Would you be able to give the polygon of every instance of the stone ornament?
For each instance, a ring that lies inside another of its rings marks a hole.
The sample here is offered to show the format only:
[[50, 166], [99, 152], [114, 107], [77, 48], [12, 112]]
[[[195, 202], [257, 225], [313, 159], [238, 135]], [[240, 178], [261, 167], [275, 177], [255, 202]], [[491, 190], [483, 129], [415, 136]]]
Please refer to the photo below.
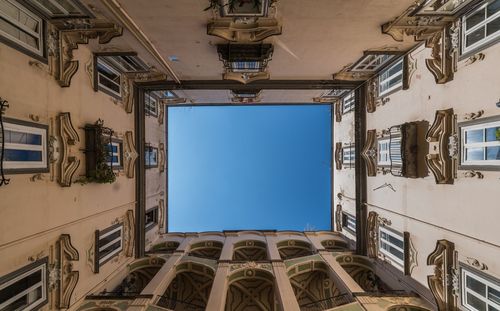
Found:
[[434, 296], [439, 311], [449, 311], [458, 310], [457, 298], [454, 294], [454, 290], [452, 281], [456, 265], [455, 244], [446, 240], [438, 240], [435, 249], [427, 258], [427, 264], [435, 266], [434, 271], [434, 275], [428, 275], [428, 284], [431, 291]]
[[248, 19], [218, 18], [209, 22], [207, 26], [207, 34], [214, 36], [233, 42], [259, 42], [271, 36], [281, 35], [282, 31], [282, 24], [275, 18], [256, 18]]
[[134, 243], [135, 222], [133, 210], [127, 210], [125, 215], [123, 217], [123, 253], [124, 253], [126, 257], [133, 257]]
[[123, 75], [122, 96], [122, 101], [124, 105], [124, 108], [127, 113], [133, 113], [134, 97], [134, 86], [136, 82], [147, 82], [164, 80], [168, 79], [166, 75], [156, 71], [152, 70], [147, 72], [143, 72], [127, 73]]
[[339, 204], [337, 204], [335, 213], [335, 217], [336, 231], [341, 232], [342, 232], [342, 206], [339, 202]]
[[133, 137], [133, 133], [130, 131], [126, 131], [123, 141], [123, 157], [124, 163], [123, 168], [124, 166], [125, 175], [129, 178], [134, 178], [135, 167], [138, 154], [136, 150]]
[[337, 170], [341, 170], [342, 168], [342, 144], [341, 142], [337, 142], [335, 145], [335, 166]]
[[73, 262], [80, 260], [78, 251], [71, 243], [71, 237], [67, 234], [62, 234], [56, 242], [53, 256], [49, 265], [49, 281], [52, 301], [50, 302], [55, 309], [64, 309], [69, 308], [71, 301], [71, 297], [79, 279], [79, 272], [73, 270]]
[[377, 176], [377, 137], [376, 130], [368, 130], [366, 135], [366, 139], [365, 144], [361, 152], [362, 157], [366, 166], [367, 174], [369, 176]]
[[418, 253], [413, 243], [409, 232], [405, 232], [403, 233], [404, 241], [404, 255], [405, 253], [404, 260], [404, 274], [407, 275], [411, 276], [413, 269], [418, 266], [417, 257], [418, 257]]
[[70, 146], [76, 146], [80, 141], [78, 134], [73, 126], [69, 112], [59, 113], [57, 117], [57, 125], [58, 129], [57, 136], [51, 137], [49, 147], [51, 151], [51, 162], [58, 162], [58, 168], [57, 181], [61, 187], [70, 187], [72, 183], [72, 179], [80, 164], [80, 160], [70, 154]]
[[379, 222], [378, 220], [379, 218], [377, 213], [373, 211], [368, 212], [367, 229], [367, 253], [368, 257], [373, 258], [377, 258], [378, 256], [378, 238]]
[[159, 169], [160, 173], [163, 173], [165, 170], [166, 158], [165, 147], [164, 143], [159, 143], [159, 148], [158, 146], [159, 152]]

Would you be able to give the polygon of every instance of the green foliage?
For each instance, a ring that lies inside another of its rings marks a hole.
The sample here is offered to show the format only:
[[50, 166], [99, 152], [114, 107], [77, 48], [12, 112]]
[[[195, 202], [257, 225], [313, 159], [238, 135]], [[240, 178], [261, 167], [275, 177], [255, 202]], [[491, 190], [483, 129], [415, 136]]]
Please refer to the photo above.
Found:
[[204, 11], [207, 11], [211, 9], [216, 9], [220, 8], [224, 6], [228, 6], [228, 10], [229, 12], [233, 12], [236, 6], [241, 6], [245, 4], [246, 3], [252, 3], [254, 4], [254, 8], [256, 8], [260, 9], [261, 4], [261, 0], [228, 0], [226, 5], [221, 6], [220, 1], [221, 0], [210, 0], [210, 4], [206, 9], [205, 7]]
[[496, 131], [496, 139], [499, 140], [500, 140], [500, 128], [497, 128]]

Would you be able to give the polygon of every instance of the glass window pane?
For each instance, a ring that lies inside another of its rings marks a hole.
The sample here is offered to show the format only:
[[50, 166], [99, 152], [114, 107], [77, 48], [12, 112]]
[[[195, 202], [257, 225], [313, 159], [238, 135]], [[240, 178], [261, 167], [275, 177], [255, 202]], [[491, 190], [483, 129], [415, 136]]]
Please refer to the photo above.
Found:
[[6, 149], [4, 155], [4, 160], [6, 161], [10, 161], [15, 162], [13, 161], [34, 162], [38, 162], [42, 161], [42, 151], [23, 150], [11, 149]]
[[489, 160], [500, 160], [500, 146], [495, 146], [497, 147], [487, 147], [486, 150], [486, 159]]
[[495, 14], [495, 13], [500, 11], [500, 0], [497, 0], [488, 5], [487, 10], [487, 16], [489, 17]]
[[467, 293], [467, 304], [471, 306], [480, 311], [487, 311], [485, 302], [484, 302], [477, 298], [473, 295], [469, 293]]
[[497, 18], [491, 22], [490, 21], [487, 25], [487, 32], [486, 30], [487, 36], [489, 36], [495, 33], [500, 30], [500, 17]]
[[0, 1], [0, 12], [2, 12], [2, 15], [5, 15], [10, 17], [16, 20], [18, 20], [18, 16], [19, 10], [13, 5], [7, 1]]
[[5, 130], [5, 142], [8, 143], [24, 144], [33, 145], [42, 145], [42, 137], [41, 135], [12, 131], [7, 130], [6, 132]]
[[[41, 271], [37, 271], [17, 281], [4, 289], [0, 290], [0, 304], [8, 300], [16, 295], [32, 286], [36, 285], [38, 283], [42, 281], [42, 276]], [[25, 298], [23, 296], [23, 301]]]
[[488, 287], [488, 299], [494, 302], [499, 305], [500, 305], [500, 291], [497, 290], [491, 287]]
[[489, 306], [488, 309], [488, 311], [500, 311], [499, 309], [492, 307], [494, 306]]
[[39, 3], [38, 5], [46, 9], [52, 13], [53, 14], [63, 14], [63, 12], [56, 6], [52, 4], [50, 0], [37, 0], [35, 1]]
[[103, 238], [100, 238], [99, 241], [99, 246], [101, 247], [120, 237], [121, 233], [121, 231], [119, 230]]
[[484, 160], [484, 148], [467, 148], [466, 151], [466, 160], [469, 161], [480, 160]]
[[40, 41], [36, 38], [20, 30], [11, 24], [0, 18], [0, 30], [14, 38], [24, 43], [25, 43], [34, 48], [37, 49], [39, 48], [38, 43]]
[[466, 133], [466, 142], [467, 144], [474, 143], [483, 142], [484, 140], [483, 133], [483, 129], [478, 129], [474, 130], [467, 130]]
[[466, 18], [466, 30], [468, 30], [482, 22], [485, 18], [485, 11], [486, 10], [482, 9], [480, 11]]
[[496, 141], [500, 141], [500, 127], [494, 127], [490, 128], [487, 128], [486, 131], [486, 141], [489, 142]]
[[115, 250], [119, 248], [121, 244], [121, 241], [117, 241], [117, 242], [111, 245], [105, 249], [99, 252], [99, 258], [102, 258], [113, 252]]
[[396, 238], [392, 236], [389, 236], [389, 241], [393, 244], [401, 248], [403, 248], [404, 243], [403, 241]]
[[71, 1], [67, 0], [56, 0], [57, 3], [62, 6], [65, 10], [71, 14], [80, 14], [81, 12]]
[[479, 281], [469, 276], [467, 276], [466, 279], [466, 286], [473, 291], [481, 295], [482, 296], [486, 296], [486, 285]]
[[482, 40], [485, 36], [484, 26], [476, 30], [470, 34], [466, 36], [466, 46], [470, 46]]

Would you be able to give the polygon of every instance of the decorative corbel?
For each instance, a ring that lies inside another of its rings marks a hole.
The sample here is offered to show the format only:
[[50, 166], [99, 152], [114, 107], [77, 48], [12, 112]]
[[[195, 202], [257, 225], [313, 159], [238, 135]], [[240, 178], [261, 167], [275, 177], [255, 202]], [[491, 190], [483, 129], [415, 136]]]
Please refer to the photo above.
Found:
[[123, 29], [118, 25], [104, 21], [91, 19], [58, 19], [51, 22], [49, 28], [47, 40], [50, 70], [61, 87], [69, 87], [73, 76], [77, 71], [80, 63], [74, 59], [73, 50], [77, 49], [79, 44], [88, 44], [89, 40], [99, 38], [99, 44], [105, 44], [111, 41], [114, 37], [121, 36]]
[[336, 229], [338, 232], [342, 232], [342, 206], [339, 202], [339, 204], [337, 204], [335, 214], [335, 219]]
[[[70, 156], [69, 146], [73, 146], [80, 142], [79, 136], [72, 124], [71, 117], [69, 112], [59, 113], [57, 117], [59, 133], [59, 137], [52, 141], [53, 155], [55, 154], [54, 151], [59, 154], [58, 176], [57, 179], [58, 183], [63, 187], [70, 187], [72, 183], [72, 178], [80, 164], [80, 160], [74, 156]], [[56, 143], [60, 144], [59, 149], [56, 145]]]
[[454, 74], [457, 70], [457, 66], [459, 54], [458, 49], [459, 46], [460, 30], [459, 22], [452, 22], [447, 25], [440, 31], [435, 32], [431, 37], [426, 40], [426, 47], [431, 49], [431, 58], [426, 60], [426, 66], [433, 75], [437, 84], [443, 84], [453, 80]]
[[334, 105], [335, 119], [336, 122], [341, 122], [342, 120], [342, 104], [340, 99], [335, 99]]
[[342, 169], [342, 144], [341, 142], [337, 142], [335, 145], [335, 161], [337, 171]]
[[476, 112], [467, 113], [464, 115], [464, 119], [469, 121], [477, 119], [483, 116], [484, 114], [484, 110], [480, 110]]
[[124, 253], [126, 257], [132, 257], [133, 255], [134, 237], [135, 228], [134, 219], [134, 215], [133, 210], [127, 210], [127, 211], [123, 219], [124, 232], [123, 245], [123, 253]]
[[163, 173], [165, 170], [166, 158], [165, 147], [164, 143], [159, 143], [159, 148], [158, 146], [159, 152], [159, 169], [160, 173]]
[[417, 66], [417, 60], [413, 57], [411, 53], [410, 53], [404, 56], [403, 63], [404, 70], [403, 68], [402, 89], [406, 90], [410, 88], [411, 81], [415, 72], [416, 72]]
[[332, 75], [334, 80], [353, 81], [365, 81], [369, 79], [374, 76], [375, 72], [368, 72], [352, 71], [350, 70], [351, 64], [349, 64], [342, 69], [338, 72]]
[[133, 135], [132, 131], [127, 131], [124, 136], [123, 143], [124, 152], [123, 153], [124, 166], [125, 175], [129, 178], [134, 178], [135, 167], [138, 154], [135, 147]]
[[372, 113], [376, 111], [377, 102], [378, 94], [378, 79], [379, 78], [375, 77], [370, 79], [367, 83], [366, 102], [366, 108], [368, 113]]
[[163, 101], [159, 101], [159, 105], [158, 120], [159, 125], [163, 125], [164, 121], [165, 109], [165, 104], [164, 106]]
[[435, 299], [439, 311], [451, 311], [458, 310], [457, 302], [457, 298], [454, 294], [453, 283], [452, 281], [456, 265], [455, 250], [454, 243], [444, 240], [437, 241], [435, 250], [427, 257], [427, 265], [431, 265], [435, 266], [434, 271], [434, 275], [428, 275], [428, 285]]
[[377, 258], [378, 256], [378, 238], [379, 222], [379, 218], [377, 213], [373, 211], [372, 211], [368, 213], [367, 226], [367, 253], [368, 257], [373, 258]]
[[219, 37], [232, 42], [259, 42], [271, 36], [282, 34], [282, 27], [278, 20], [274, 18], [243, 19], [223, 18], [217, 18], [208, 23], [207, 28], [207, 34]]
[[228, 71], [223, 74], [223, 79], [226, 80], [232, 80], [245, 84], [260, 80], [269, 80], [271, 75], [267, 72], [245, 72], [241, 73], [237, 72], [232, 72]]
[[123, 79], [122, 86], [122, 100], [124, 104], [124, 108], [127, 113], [133, 113], [134, 97], [134, 84], [138, 82], [145, 82], [165, 80], [168, 78], [165, 74], [155, 71], [150, 71], [148, 72], [143, 72], [127, 73], [122, 75]]
[[429, 153], [426, 157], [426, 164], [434, 175], [437, 184], [453, 184], [455, 176], [456, 159], [449, 149], [455, 150], [455, 148], [450, 148], [450, 141], [457, 141], [452, 138], [456, 133], [455, 125], [456, 121], [456, 117], [453, 112], [452, 108], [445, 110], [437, 110], [434, 122], [427, 132], [426, 137], [427, 142], [434, 146], [434, 150], [438, 153]]
[[79, 261], [79, 255], [78, 251], [71, 243], [71, 239], [69, 234], [62, 234], [57, 241], [55, 247], [55, 256], [54, 260], [51, 264], [51, 271], [50, 275], [52, 286], [52, 290], [53, 304], [56, 309], [66, 309], [70, 307], [72, 294], [79, 280], [79, 272], [73, 270], [73, 262]]
[[159, 216], [159, 229], [160, 229], [164, 228], [165, 220], [165, 213], [166, 215], [165, 206], [165, 201], [162, 197], [158, 202]]
[[367, 132], [365, 144], [361, 152], [361, 155], [365, 161], [367, 172], [367, 176], [376, 176], [377, 172], [377, 139], [376, 130], [368, 130]]
[[410, 233], [409, 232], [405, 232], [403, 233], [404, 241], [404, 274], [410, 276], [414, 268], [418, 265], [417, 258], [418, 253], [417, 252], [410, 237]]
[[473, 170], [469, 170], [469, 171], [464, 172], [463, 176], [466, 178], [475, 178], [482, 179], [484, 178], [484, 174], [481, 172]]

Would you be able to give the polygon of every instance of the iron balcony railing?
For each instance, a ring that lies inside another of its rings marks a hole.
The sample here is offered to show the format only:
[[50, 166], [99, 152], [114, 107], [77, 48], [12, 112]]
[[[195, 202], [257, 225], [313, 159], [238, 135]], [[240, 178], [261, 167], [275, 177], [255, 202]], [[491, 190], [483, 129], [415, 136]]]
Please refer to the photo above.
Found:
[[158, 302], [157, 305], [160, 307], [172, 310], [195, 311], [203, 311], [207, 308], [204, 306], [184, 301], [171, 298], [170, 298], [166, 296], [162, 296]]
[[325, 299], [305, 304], [300, 305], [300, 310], [303, 311], [321, 311], [326, 310], [352, 302], [350, 295], [346, 293]]

